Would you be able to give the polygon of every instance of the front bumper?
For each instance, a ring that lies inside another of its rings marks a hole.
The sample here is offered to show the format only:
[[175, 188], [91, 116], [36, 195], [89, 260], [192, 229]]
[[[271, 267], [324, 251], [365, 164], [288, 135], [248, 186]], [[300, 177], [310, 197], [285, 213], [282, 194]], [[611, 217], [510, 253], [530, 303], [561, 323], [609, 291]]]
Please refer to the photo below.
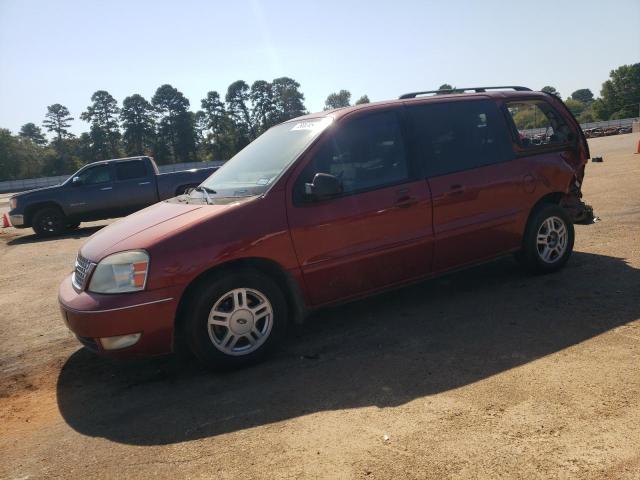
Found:
[[17, 228], [24, 227], [24, 215], [20, 214], [9, 214], [9, 220], [12, 226]]
[[[89, 349], [103, 355], [113, 357], [139, 357], [159, 355], [171, 352], [173, 348], [173, 338], [174, 324], [180, 291], [178, 287], [124, 294], [97, 294], [84, 291], [79, 292], [73, 287], [70, 274], [60, 285], [58, 298], [63, 319], [67, 327], [77, 336], [79, 341]], [[115, 350], [105, 350], [99, 339], [134, 334], [141, 333], [139, 340], [131, 346]]]

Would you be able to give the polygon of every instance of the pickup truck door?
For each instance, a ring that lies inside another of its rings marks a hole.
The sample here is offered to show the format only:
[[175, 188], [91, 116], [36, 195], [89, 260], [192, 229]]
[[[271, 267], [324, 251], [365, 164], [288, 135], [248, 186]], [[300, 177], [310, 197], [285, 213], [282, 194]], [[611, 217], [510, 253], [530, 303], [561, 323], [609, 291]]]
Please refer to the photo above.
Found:
[[114, 187], [118, 200], [116, 205], [119, 215], [126, 215], [157, 202], [158, 198], [155, 174], [150, 168], [146, 161], [140, 159], [136, 160], [118, 161], [113, 163], [115, 172], [115, 180]]
[[65, 213], [70, 218], [83, 221], [108, 218], [114, 214], [117, 196], [114, 187], [112, 166], [107, 163], [87, 167], [80, 171], [67, 186], [64, 204]]

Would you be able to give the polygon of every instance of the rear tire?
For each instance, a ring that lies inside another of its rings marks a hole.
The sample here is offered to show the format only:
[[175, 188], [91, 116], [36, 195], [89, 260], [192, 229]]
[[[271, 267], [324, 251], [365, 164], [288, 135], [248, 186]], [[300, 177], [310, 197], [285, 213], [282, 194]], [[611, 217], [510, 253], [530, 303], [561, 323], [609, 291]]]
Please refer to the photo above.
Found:
[[34, 214], [32, 222], [32, 227], [37, 236], [45, 237], [58, 235], [64, 232], [67, 227], [66, 217], [60, 209], [56, 207], [45, 207]]
[[190, 300], [185, 310], [184, 337], [190, 350], [208, 368], [216, 370], [239, 368], [258, 362], [284, 338], [288, 317], [287, 304], [283, 293], [274, 281], [260, 273], [249, 269], [228, 273], [202, 283], [190, 296]]
[[532, 214], [525, 230], [522, 250], [516, 254], [516, 258], [523, 267], [532, 272], [541, 274], [554, 272], [560, 270], [566, 263], [571, 255], [573, 249], [575, 236], [574, 227], [570, 217], [560, 206], [552, 204], [544, 204], [537, 208]]
[[81, 222], [74, 222], [72, 223], [68, 223], [66, 227], [70, 230], [76, 229], [80, 226]]

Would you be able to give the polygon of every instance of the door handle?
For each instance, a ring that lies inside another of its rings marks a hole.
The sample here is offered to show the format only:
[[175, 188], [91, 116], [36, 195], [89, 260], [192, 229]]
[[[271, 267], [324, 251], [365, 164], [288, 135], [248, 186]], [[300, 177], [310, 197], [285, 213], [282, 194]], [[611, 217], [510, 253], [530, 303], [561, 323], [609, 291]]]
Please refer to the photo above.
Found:
[[450, 186], [449, 192], [445, 195], [450, 196], [456, 196], [464, 194], [465, 190], [464, 186], [459, 184], [455, 184]]
[[407, 195], [404, 195], [406, 196], [399, 197], [396, 201], [396, 206], [400, 208], [407, 208], [413, 205], [418, 203], [418, 198]]
[[104, 187], [99, 190], [104, 191], [112, 190], [114, 188], [112, 187]]
[[144, 182], [141, 182], [137, 184], [139, 185], [147, 185], [151, 183], [148, 181]]

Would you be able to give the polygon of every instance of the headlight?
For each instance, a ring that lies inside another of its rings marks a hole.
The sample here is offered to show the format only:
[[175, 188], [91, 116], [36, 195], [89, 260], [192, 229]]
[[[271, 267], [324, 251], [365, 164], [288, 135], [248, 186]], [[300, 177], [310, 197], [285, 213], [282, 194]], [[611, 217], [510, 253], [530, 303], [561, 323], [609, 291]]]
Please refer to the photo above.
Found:
[[11, 211], [17, 207], [17, 198], [15, 197], [11, 198], [10, 198], [9, 202]]
[[91, 278], [88, 290], [95, 293], [119, 293], [139, 291], [145, 288], [149, 262], [149, 257], [147, 253], [141, 250], [132, 250], [113, 254], [100, 261], [96, 267]]

